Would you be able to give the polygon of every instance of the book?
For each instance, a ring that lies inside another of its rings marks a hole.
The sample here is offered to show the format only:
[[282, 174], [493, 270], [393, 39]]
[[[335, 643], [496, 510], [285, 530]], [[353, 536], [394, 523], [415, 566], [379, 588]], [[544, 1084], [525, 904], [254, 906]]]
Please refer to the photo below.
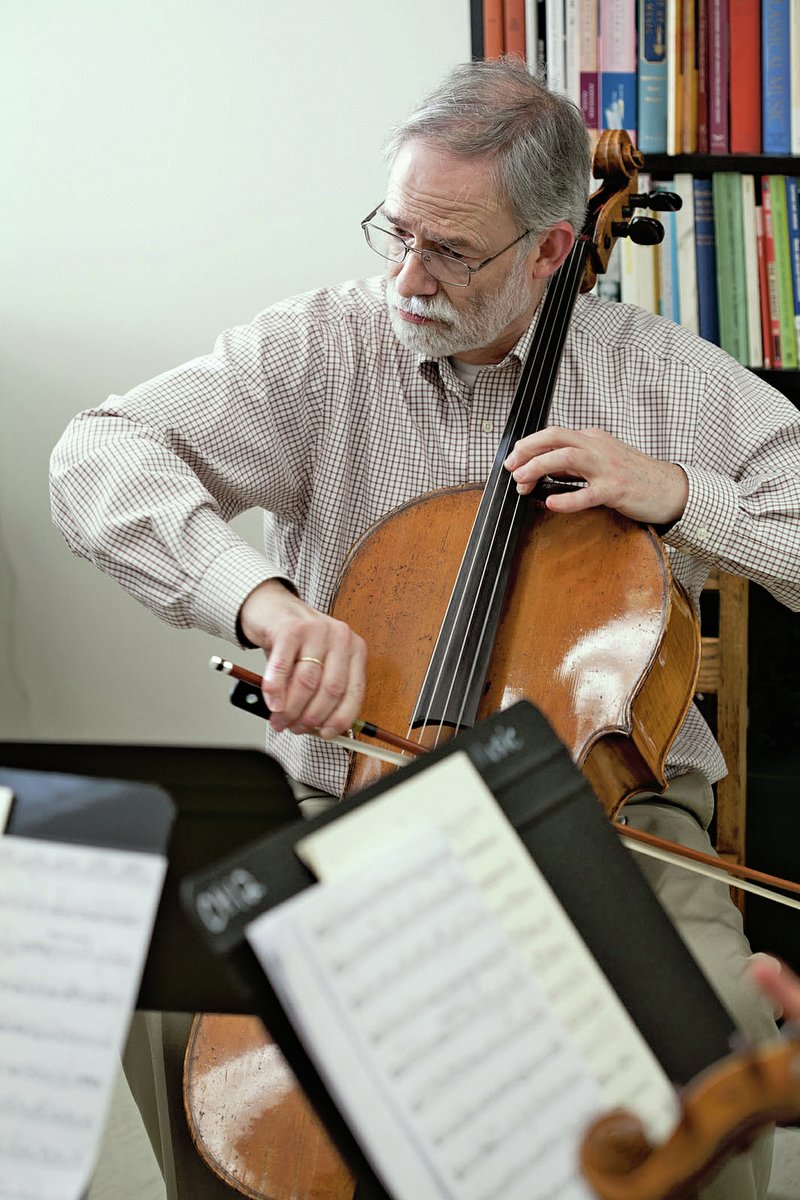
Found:
[[789, 155], [791, 148], [791, 94], [790, 90], [791, 40], [790, 0], [762, 0], [761, 42], [762, 56], [762, 148], [764, 154]]
[[667, 0], [638, 0], [638, 115], [639, 129], [638, 148], [644, 153], [667, 153]]
[[756, 218], [755, 180], [753, 174], [743, 173], [739, 176], [741, 187], [741, 204], [744, 253], [744, 265], [746, 300], [746, 313], [748, 337], [748, 360], [746, 364], [752, 368], [760, 368], [764, 366], [763, 355], [759, 269]]
[[470, 0], [470, 28], [471, 58], [477, 61], [484, 59], [484, 42], [483, 25], [484, 21], [483, 0]]
[[758, 155], [761, 151], [761, 21], [760, 0], [729, 0], [730, 47], [730, 79], [736, 84], [730, 88], [729, 104], [730, 153]]
[[719, 316], [717, 295], [716, 254], [712, 184], [710, 179], [694, 177], [693, 184], [696, 263], [698, 305], [698, 329], [700, 336], [719, 345]]
[[591, 139], [596, 139], [601, 127], [599, 108], [598, 37], [598, 0], [579, 0], [579, 24], [578, 28], [579, 50], [579, 102]]
[[708, 0], [707, 14], [708, 28], [708, 57], [707, 76], [709, 123], [709, 153], [713, 155], [729, 153], [729, 130], [728, 109], [729, 87], [729, 58], [728, 13], [726, 0]]
[[601, 125], [602, 129], [625, 129], [636, 144], [638, 131], [637, 98], [636, 0], [599, 0], [599, 43], [600, 101]]
[[564, 93], [566, 86], [565, 33], [566, 14], [565, 9], [565, 0], [545, 0], [546, 26], [546, 63], [548, 87], [553, 91]]
[[798, 356], [800, 357], [800, 183], [797, 177], [791, 176], [786, 178], [786, 193], [789, 243], [789, 253], [792, 275], [794, 309]]
[[701, 154], [709, 154], [709, 107], [708, 84], [708, 0], [696, 0], [697, 28], [697, 67], [698, 75], [697, 98], [697, 151]]
[[771, 366], [777, 370], [783, 367], [783, 352], [777, 272], [771, 181], [770, 176], [761, 176], [761, 191], [763, 222], [763, 236], [764, 258], [768, 300], [768, 309], [770, 320], [770, 352]]
[[[627, 237], [620, 240], [617, 248], [620, 256], [620, 298], [622, 302], [635, 305], [653, 313], [659, 313], [658, 245], [637, 245], [631, 238]], [[638, 177], [638, 189], [642, 194], [651, 191], [652, 182], [651, 177], [645, 173], [640, 173]], [[654, 215], [648, 210], [642, 210], [642, 215]]]
[[580, 49], [581, 43], [580, 20], [580, 8], [581, 0], [564, 0], [565, 12], [565, 32], [564, 43], [565, 65], [565, 93], [576, 105], [580, 106], [581, 96], [581, 70]]
[[678, 273], [678, 307], [680, 323], [695, 334], [699, 333], [698, 297], [694, 207], [694, 180], [690, 173], [676, 173], [672, 182], [672, 190], [682, 198], [682, 207], [675, 212], [676, 222]]
[[319, 882], [248, 924], [246, 937], [361, 1146], [366, 1146], [384, 1186], [397, 1199], [482, 1194], [487, 1186], [506, 1200], [543, 1200], [548, 1195], [589, 1197], [578, 1175], [577, 1148], [586, 1122], [600, 1109], [631, 1100], [651, 1136], [667, 1134], [677, 1114], [676, 1094], [539, 869], [466, 756], [456, 754], [366, 805], [298, 840], [294, 851]]
[[526, 60], [526, 41], [525, 0], [503, 0], [504, 32], [504, 53], [517, 57], [524, 61]]
[[530, 71], [537, 75], [546, 73], [545, 35], [546, 33], [545, 0], [525, 0], [526, 52], [526, 60]]
[[716, 252], [716, 272], [719, 325], [719, 345], [742, 364], [749, 365], [749, 352], [747, 318], [747, 302], [744, 259], [744, 239], [742, 221], [740, 176], [735, 172], [715, 172], [712, 176], [712, 190]]
[[696, 0], [682, 0], [681, 17], [681, 51], [682, 115], [681, 148], [683, 153], [695, 153], [697, 149], [697, 123], [698, 63], [697, 55]]
[[757, 203], [755, 209], [759, 278], [759, 291], [763, 368], [770, 369], [773, 365], [772, 356], [773, 352], [772, 327], [770, 304], [770, 290], [767, 271], [767, 255], [765, 237], [763, 206]]
[[[658, 312], [675, 323], [680, 323], [680, 296], [678, 260], [677, 211], [667, 211], [659, 214], [664, 230], [663, 240], [656, 249], [658, 297]], [[654, 185], [655, 190], [674, 192], [674, 180], [658, 180]]]
[[488, 59], [502, 58], [505, 48], [503, 0], [483, 0], [483, 58]]
[[798, 359], [789, 235], [786, 186], [784, 177], [779, 175], [769, 175], [769, 186], [772, 214], [779, 322], [781, 335], [782, 365], [784, 369], [797, 369]]
[[790, 0], [790, 146], [792, 155], [800, 155], [800, 0]]
[[682, 115], [683, 93], [681, 69], [681, 22], [682, 0], [665, 0], [666, 22], [667, 102], [667, 153], [671, 155], [680, 153], [682, 141]]

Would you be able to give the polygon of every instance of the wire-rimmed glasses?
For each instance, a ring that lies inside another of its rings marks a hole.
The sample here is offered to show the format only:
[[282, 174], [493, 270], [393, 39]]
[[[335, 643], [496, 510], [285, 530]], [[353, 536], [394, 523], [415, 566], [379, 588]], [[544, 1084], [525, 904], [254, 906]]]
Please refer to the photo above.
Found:
[[469, 285], [472, 276], [488, 265], [531, 233], [533, 229], [527, 229], [505, 247], [475, 266], [471, 266], [454, 254], [427, 249], [417, 249], [408, 244], [401, 236], [371, 222], [382, 206], [383, 201], [364, 218], [360, 224], [369, 247], [387, 261], [401, 265], [409, 253], [418, 254], [426, 271], [434, 279], [452, 286], [464, 287]]

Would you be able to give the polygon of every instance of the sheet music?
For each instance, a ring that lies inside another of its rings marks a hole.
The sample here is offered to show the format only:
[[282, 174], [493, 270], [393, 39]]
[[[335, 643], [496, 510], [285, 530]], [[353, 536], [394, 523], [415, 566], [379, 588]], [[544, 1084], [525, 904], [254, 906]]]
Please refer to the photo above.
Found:
[[297, 855], [323, 880], [341, 879], [383, 847], [390, 847], [398, 837], [437, 821], [455, 852], [535, 974], [539, 985], [600, 1086], [608, 1108], [623, 1105], [637, 1113], [653, 1139], [662, 1139], [674, 1128], [678, 1114], [677, 1096], [660, 1065], [483, 780], [464, 752], [455, 753], [298, 842]]
[[79, 1200], [89, 1183], [124, 1040], [135, 1001], [166, 868], [166, 859], [160, 855], [92, 848], [9, 836], [0, 838], [0, 1200]]
[[442, 831], [431, 827], [410, 835], [336, 883], [318, 884], [256, 919], [246, 930], [249, 940], [354, 1133], [394, 1200], [588, 1200], [591, 1194], [578, 1174], [576, 1147], [583, 1128], [603, 1107], [600, 1091], [561, 1026], [528, 967], [456, 857]]
[[14, 794], [11, 788], [4, 786], [0, 786], [0, 834], [4, 833], [8, 822], [14, 798]]

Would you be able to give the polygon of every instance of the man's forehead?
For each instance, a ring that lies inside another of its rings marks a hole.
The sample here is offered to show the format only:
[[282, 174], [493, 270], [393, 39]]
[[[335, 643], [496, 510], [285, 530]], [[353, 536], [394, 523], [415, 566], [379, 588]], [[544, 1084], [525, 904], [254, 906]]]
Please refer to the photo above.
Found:
[[488, 163], [479, 159], [472, 161], [460, 159], [422, 143], [412, 143], [398, 153], [390, 172], [383, 209], [386, 214], [414, 224], [415, 232], [436, 237], [443, 232], [451, 233], [467, 241], [477, 240], [482, 243], [489, 232], [495, 230], [499, 221], [512, 219], [508, 204], [499, 197]]

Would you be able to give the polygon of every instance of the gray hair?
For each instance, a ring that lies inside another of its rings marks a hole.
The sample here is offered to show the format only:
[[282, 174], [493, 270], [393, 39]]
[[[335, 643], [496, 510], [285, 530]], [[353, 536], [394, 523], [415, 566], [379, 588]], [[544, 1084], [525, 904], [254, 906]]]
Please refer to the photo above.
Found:
[[521, 228], [530, 228], [537, 234], [566, 219], [578, 234], [584, 222], [591, 171], [590, 139], [580, 110], [566, 97], [549, 91], [539, 77], [532, 75], [520, 59], [474, 61], [455, 67], [438, 87], [421, 102], [413, 113], [392, 130], [383, 150], [390, 165], [404, 145], [418, 138], [459, 158], [482, 157], [490, 162], [498, 194], [507, 200]]

